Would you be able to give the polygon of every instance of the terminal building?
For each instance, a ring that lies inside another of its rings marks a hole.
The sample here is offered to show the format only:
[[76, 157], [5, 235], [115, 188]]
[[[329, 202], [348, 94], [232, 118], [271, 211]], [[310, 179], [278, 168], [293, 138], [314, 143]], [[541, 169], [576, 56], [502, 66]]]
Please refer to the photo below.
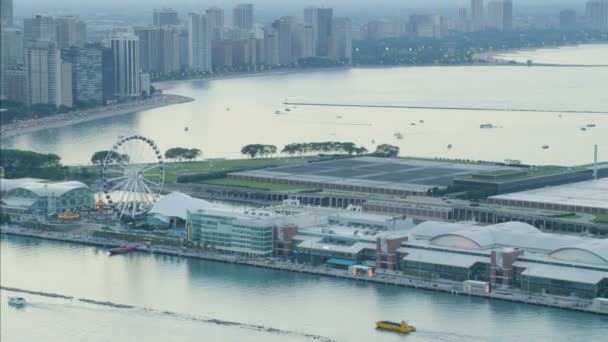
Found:
[[1, 179], [2, 194], [0, 207], [3, 212], [8, 213], [13, 221], [31, 221], [36, 216], [47, 217], [63, 213], [67, 211], [77, 212], [90, 209], [94, 207], [94, 193], [86, 184], [76, 181], [55, 182], [38, 179], [26, 178], [21, 179]]
[[544, 233], [532, 226], [521, 222], [510, 222], [487, 226], [477, 226], [468, 224], [433, 222], [428, 221], [420, 224], [410, 231], [410, 239], [402, 244], [398, 251], [401, 261], [400, 269], [405, 273], [431, 279], [447, 279], [457, 281], [477, 281], [486, 282], [494, 287], [517, 287], [524, 291], [539, 292], [568, 296], [572, 295], [585, 298], [608, 297], [608, 240], [587, 238], [569, 235], [560, 235]]

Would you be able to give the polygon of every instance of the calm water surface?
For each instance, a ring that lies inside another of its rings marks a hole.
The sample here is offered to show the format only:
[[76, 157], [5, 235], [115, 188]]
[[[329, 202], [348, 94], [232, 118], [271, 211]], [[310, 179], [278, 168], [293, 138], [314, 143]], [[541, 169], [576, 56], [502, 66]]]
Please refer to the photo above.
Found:
[[[0, 291], [1, 302], [0, 309], [2, 327], [0, 337], [2, 341], [111, 341], [119, 339], [129, 341], [313, 341], [303, 337], [282, 336], [234, 327], [224, 327], [161, 314], [166, 310], [185, 315], [216, 318], [321, 335], [340, 341], [602, 341], [608, 332], [608, 317], [536, 306], [466, 297], [415, 289], [359, 283], [344, 280], [204, 261], [139, 253], [109, 258], [105, 249], [17, 237], [3, 236], [0, 240], [1, 285], [137, 306], [139, 308], [127, 310], [24, 294], [30, 305], [20, 311], [6, 305], [8, 291]], [[419, 326], [419, 332], [406, 336], [375, 331], [373, 322], [379, 319], [407, 319]], [[147, 311], [144, 307], [160, 311]]]
[[[66, 128], [52, 129], [3, 140], [2, 146], [57, 153], [68, 163], [87, 163], [94, 151], [109, 149], [119, 135], [140, 134], [153, 138], [164, 149], [176, 146], [197, 147], [203, 150], [205, 157], [240, 157], [240, 147], [250, 143], [268, 143], [280, 146], [293, 142], [336, 140], [351, 141], [373, 150], [376, 144], [387, 143], [399, 145], [402, 155], [429, 157], [445, 157], [502, 161], [508, 158], [530, 163], [572, 165], [592, 162], [593, 144], [600, 144], [600, 151], [608, 151], [608, 114], [581, 114], [525, 112], [466, 111], [298, 106], [287, 112], [282, 104], [285, 100], [296, 102], [339, 103], [522, 109], [608, 111], [608, 67], [550, 67], [469, 66], [465, 67], [413, 67], [356, 69], [305, 73], [277, 74], [255, 77], [177, 82], [160, 84], [166, 91], [196, 98], [194, 102], [84, 123]], [[608, 45], [541, 50], [533, 52], [537, 57], [557, 58], [577, 64], [603, 56], [608, 60]], [[499, 128], [479, 129], [482, 123], [491, 123]], [[595, 128], [583, 131], [579, 128], [591, 123], [596, 124]], [[403, 133], [404, 140], [397, 140], [393, 135], [397, 132]], [[602, 152], [600, 158], [608, 161], [608, 153]], [[274, 115], [278, 109], [284, 114]]]

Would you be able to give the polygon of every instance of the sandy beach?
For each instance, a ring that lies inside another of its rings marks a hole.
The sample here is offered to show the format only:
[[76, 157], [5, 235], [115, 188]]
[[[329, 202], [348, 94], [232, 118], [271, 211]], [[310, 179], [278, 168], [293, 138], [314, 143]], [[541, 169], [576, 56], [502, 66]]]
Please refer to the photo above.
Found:
[[78, 111], [71, 112], [64, 114], [55, 115], [43, 118], [19, 121], [12, 124], [0, 126], [0, 134], [2, 139], [33, 132], [54, 128], [65, 127], [85, 122], [141, 111], [193, 101], [194, 99], [184, 96], [168, 94], [164, 94], [154, 96], [148, 99], [125, 103]]

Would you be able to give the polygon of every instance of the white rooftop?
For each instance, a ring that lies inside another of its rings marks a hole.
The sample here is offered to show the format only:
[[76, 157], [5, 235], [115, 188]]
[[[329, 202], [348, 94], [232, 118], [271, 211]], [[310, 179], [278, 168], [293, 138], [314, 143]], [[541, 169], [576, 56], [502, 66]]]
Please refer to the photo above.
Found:
[[399, 253], [407, 253], [403, 260], [427, 263], [444, 265], [458, 267], [468, 268], [478, 262], [485, 263], [489, 263], [489, 257], [484, 257], [471, 255], [452, 253], [448, 255], [444, 252], [433, 251], [429, 250], [415, 249], [399, 248]]
[[523, 201], [541, 203], [547, 203], [563, 205], [581, 206], [608, 209], [608, 178], [599, 178], [601, 179], [582, 182], [573, 183], [519, 192], [493, 196], [489, 199], [500, 200]]
[[[564, 267], [553, 265], [531, 263], [516, 261], [512, 266], [519, 267], [523, 267], [527, 268], [522, 273], [522, 275], [538, 277], [575, 282], [591, 284], [596, 284], [608, 276], [606, 272], [585, 269], [581, 269], [570, 267]], [[521, 286], [525, 288], [525, 283]]]
[[213, 204], [204, 200], [195, 198], [179, 192], [173, 192], [163, 197], [155, 203], [149, 213], [152, 214], [156, 214], [168, 217], [178, 217], [185, 220], [187, 216], [187, 211], [193, 212], [211, 207]]

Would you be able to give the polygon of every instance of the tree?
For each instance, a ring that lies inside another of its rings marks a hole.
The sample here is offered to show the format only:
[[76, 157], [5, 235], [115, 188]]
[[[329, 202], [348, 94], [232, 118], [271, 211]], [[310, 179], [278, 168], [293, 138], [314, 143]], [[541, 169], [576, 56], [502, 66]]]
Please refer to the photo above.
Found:
[[399, 147], [387, 144], [383, 144], [379, 145], [374, 153], [375, 155], [383, 157], [394, 157], [398, 156], [400, 151]]
[[200, 149], [194, 148], [190, 148], [192, 149], [188, 149], [183, 155], [183, 158], [187, 160], [192, 160], [197, 158], [201, 156], [202, 155], [202, 151]]
[[274, 154], [278, 151], [277, 150], [276, 146], [272, 145], [254, 144], [244, 146], [241, 150], [241, 154], [247, 155], [252, 158], [254, 158], [257, 156], [265, 156], [269, 155]]
[[180, 160], [185, 159], [186, 154], [188, 154], [189, 149], [181, 147], [174, 147], [167, 150], [166, 151], [164, 155], [166, 159], [171, 160]]
[[[97, 164], [102, 164], [105, 159], [107, 156], [111, 151], [107, 151], [103, 150], [104, 151], [98, 151], [93, 154], [91, 158], [91, 163], [94, 164], [99, 165]], [[114, 162], [123, 162], [128, 163], [130, 159], [128, 155], [124, 154], [113, 153], [112, 158]]]

